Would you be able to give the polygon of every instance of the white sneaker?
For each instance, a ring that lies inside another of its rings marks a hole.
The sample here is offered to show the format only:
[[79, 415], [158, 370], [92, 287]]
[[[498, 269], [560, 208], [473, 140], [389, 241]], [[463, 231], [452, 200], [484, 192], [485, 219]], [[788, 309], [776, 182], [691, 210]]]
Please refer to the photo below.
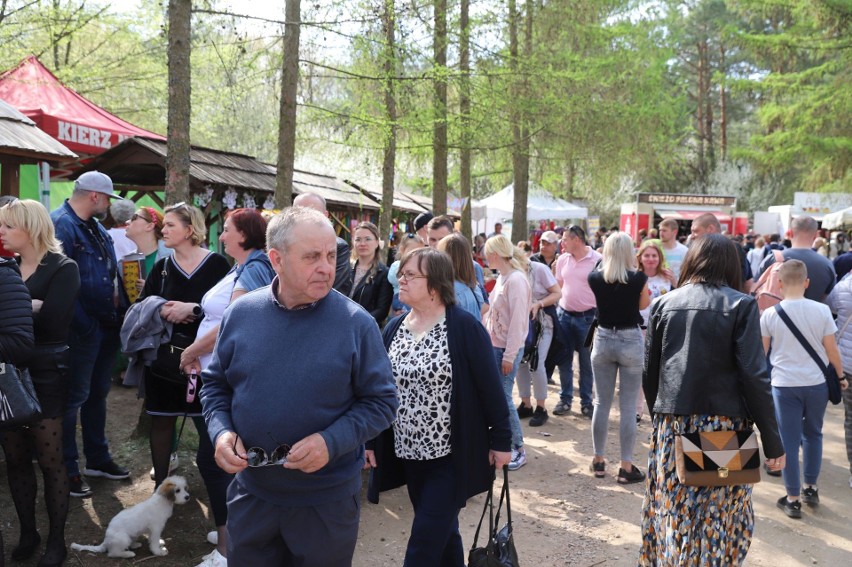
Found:
[[223, 557], [217, 550], [213, 550], [211, 553], [203, 557], [203, 561], [195, 567], [227, 567], [227, 558]]
[[526, 454], [524, 449], [517, 450], [513, 449], [512, 452], [512, 456], [507, 468], [511, 471], [517, 470], [526, 464], [527, 462]]
[[[170, 457], [169, 468], [168, 476], [176, 471], [179, 466], [179, 458], [177, 453], [172, 453]], [[150, 470], [149, 475], [151, 480], [155, 480], [155, 471], [153, 467]]]
[[218, 545], [218, 533], [217, 529], [212, 531], [208, 532], [206, 538], [209, 543], [213, 545]]

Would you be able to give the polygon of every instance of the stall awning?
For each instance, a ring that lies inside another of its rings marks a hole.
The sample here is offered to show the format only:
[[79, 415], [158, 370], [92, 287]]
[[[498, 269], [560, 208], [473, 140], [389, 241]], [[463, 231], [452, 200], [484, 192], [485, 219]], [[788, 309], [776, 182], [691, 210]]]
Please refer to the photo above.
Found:
[[660, 216], [667, 219], [670, 218], [676, 220], [693, 220], [702, 215], [707, 213], [711, 213], [721, 222], [730, 222], [733, 220], [731, 215], [718, 211], [697, 211], [691, 210], [687, 211], [679, 210], [658, 210]]

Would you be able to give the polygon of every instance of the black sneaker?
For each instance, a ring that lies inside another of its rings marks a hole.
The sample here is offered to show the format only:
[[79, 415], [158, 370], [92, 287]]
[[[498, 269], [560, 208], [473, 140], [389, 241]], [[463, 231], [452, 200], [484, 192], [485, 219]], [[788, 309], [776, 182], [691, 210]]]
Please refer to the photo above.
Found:
[[775, 477], [781, 477], [782, 475], [782, 471], [780, 470], [774, 470], [770, 469], [766, 463], [764, 463], [764, 469], [766, 473], [770, 476]]
[[518, 417], [521, 419], [532, 417], [533, 413], [533, 408], [530, 406], [526, 406], [522, 402], [517, 409]]
[[606, 475], [605, 469], [606, 465], [605, 461], [596, 462], [593, 460], [590, 466], [590, 470], [594, 473], [595, 478], [604, 478]]
[[581, 415], [585, 417], [591, 419], [593, 415], [593, 406], [583, 406], [581, 409]]
[[541, 406], [537, 406], [532, 415], [529, 422], [529, 426], [534, 427], [538, 427], [544, 425], [547, 421], [549, 417], [547, 410]]
[[797, 519], [802, 517], [801, 506], [801, 502], [797, 500], [794, 502], [788, 500], [786, 496], [782, 496], [777, 502], [777, 507], [784, 511], [784, 512], [788, 517]]
[[619, 468], [617, 479], [618, 484], [630, 484], [644, 481], [645, 477], [644, 473], [634, 465], [632, 465], [632, 470], [628, 472], [621, 468]]
[[114, 461], [111, 460], [104, 464], [99, 466], [88, 466], [83, 470], [83, 474], [90, 477], [101, 477], [113, 480], [121, 480], [129, 478], [130, 474], [128, 470], [116, 464]]
[[819, 494], [817, 488], [806, 487], [802, 491], [801, 497], [801, 501], [811, 506], [819, 505]]
[[80, 475], [69, 477], [70, 492], [70, 496], [82, 498], [91, 496], [93, 492], [89, 485], [84, 481]]

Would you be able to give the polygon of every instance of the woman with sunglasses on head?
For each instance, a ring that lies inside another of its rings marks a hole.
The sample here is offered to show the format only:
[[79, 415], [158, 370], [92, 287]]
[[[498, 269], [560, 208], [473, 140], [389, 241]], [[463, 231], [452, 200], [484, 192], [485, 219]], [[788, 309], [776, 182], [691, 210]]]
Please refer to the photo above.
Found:
[[419, 238], [414, 234], [406, 234], [401, 239], [397, 247], [396, 256], [398, 259], [391, 264], [388, 271], [388, 280], [391, 284], [393, 291], [391, 310], [391, 316], [395, 317], [411, 309], [399, 300], [399, 282], [397, 276], [400, 264], [400, 260], [407, 253], [415, 249], [424, 247], [425, 246]]
[[[28, 427], [4, 431], [3, 441], [9, 485], [20, 525], [20, 543], [12, 553], [13, 560], [25, 560], [34, 553], [41, 539], [36, 529], [36, 478], [32, 462], [32, 446], [36, 449], [35, 454], [44, 480], [45, 500], [49, 521], [49, 536], [39, 566], [62, 565], [66, 556], [64, 531], [69, 505], [69, 484], [62, 453], [62, 425], [68, 386], [68, 336], [76, 298], [80, 285], [78, 265], [63, 254], [47, 210], [38, 201], [18, 200], [0, 208], [0, 240], [5, 248], [18, 254], [20, 270], [31, 299], [31, 312], [35, 343], [28, 365], [33, 384], [42, 409], [42, 419]], [[0, 351], [0, 361], [16, 362]], [[13, 321], [13, 317], [4, 312], [1, 319]], [[4, 294], [2, 302], [14, 300]]]
[[411, 306], [411, 311], [390, 321], [383, 334], [398, 390], [399, 407], [394, 425], [368, 445], [365, 467], [373, 467], [367, 498], [377, 504], [379, 492], [406, 485], [415, 512], [404, 562], [404, 567], [464, 566], [464, 550], [459, 530], [458, 515], [468, 498], [488, 490], [494, 478], [494, 466], [501, 469], [510, 460], [511, 436], [506, 403], [500, 391], [499, 371], [493, 357], [483, 357], [481, 353], [490, 351], [491, 342], [484, 328], [475, 317], [456, 305], [453, 266], [448, 256], [432, 248], [420, 248], [402, 257], [399, 273], [401, 300]]
[[757, 425], [767, 466], [774, 470], [784, 469], [785, 455], [777, 423], [761, 336], [759, 314], [755, 298], [740, 292], [743, 281], [740, 255], [734, 242], [719, 234], [706, 234], [694, 240], [680, 269], [680, 287], [653, 301], [647, 332], [643, 384], [646, 400], [654, 416], [641, 527], [643, 540], [639, 560], [639, 566], [682, 565], [741, 565], [745, 560], [754, 528], [751, 484], [724, 486], [688, 486], [678, 481], [675, 445], [677, 434], [712, 431], [748, 430], [750, 420]]
[[[234, 266], [223, 278], [206, 292], [200, 302], [204, 317], [199, 326], [195, 341], [184, 350], [181, 356], [181, 366], [186, 373], [200, 375], [209, 365], [215, 345], [220, 323], [228, 305], [243, 295], [256, 289], [269, 285], [275, 275], [266, 252], [266, 221], [258, 210], [242, 208], [231, 211], [226, 216], [219, 240], [223, 245], [225, 253], [235, 260]], [[198, 567], [225, 567], [227, 563], [227, 518], [226, 489], [234, 475], [224, 474], [217, 476], [213, 482], [206, 482], [216, 529], [208, 535], [208, 541], [215, 542], [217, 548], [205, 557]], [[214, 460], [213, 445], [206, 442], [199, 445], [199, 450], [210, 450], [209, 454], [204, 456], [205, 460]], [[202, 417], [193, 418], [200, 432], [205, 425]]]
[[[151, 271], [156, 262], [172, 254], [173, 250], [165, 246], [162, 239], [163, 214], [159, 211], [152, 207], [140, 207], [131, 217], [126, 227], [125, 234], [137, 247], [137, 254], [141, 256], [141, 276], [137, 281], [137, 288], [141, 292], [147, 276]], [[126, 256], [123, 260], [129, 259]]]
[[513, 390], [516, 376], [522, 358], [527, 335], [529, 331], [529, 320], [532, 292], [527, 269], [529, 261], [524, 252], [513, 245], [507, 236], [500, 234], [488, 238], [485, 245], [485, 252], [489, 267], [497, 270], [499, 274], [495, 286], [489, 295], [490, 307], [483, 321], [491, 338], [492, 350], [502, 374], [505, 402], [508, 406], [513, 441], [512, 454], [509, 470], [516, 470], [526, 464], [523, 435], [519, 417], [514, 405]]
[[[151, 296], [158, 296], [166, 300], [160, 311], [160, 316], [172, 326], [171, 344], [180, 350], [193, 342], [204, 314], [200, 304], [204, 294], [228, 273], [230, 266], [225, 257], [201, 247], [206, 237], [206, 226], [202, 212], [195, 207], [181, 203], [165, 208], [162, 232], [164, 246], [173, 250], [173, 255], [157, 261], [146, 279], [139, 302]], [[173, 443], [173, 433], [178, 416], [192, 417], [199, 432], [199, 448], [196, 461], [209, 492], [210, 482], [217, 482], [224, 473], [212, 459], [212, 447], [207, 447], [209, 438], [201, 416], [201, 406], [197, 396], [188, 403], [188, 385], [183, 381], [156, 373], [157, 361], [150, 367], [146, 367], [144, 377], [145, 408], [151, 419], [150, 445], [155, 483], [158, 487], [168, 475]], [[174, 376], [181, 378], [179, 363], [174, 363], [177, 368], [169, 369]]]
[[359, 223], [353, 232], [352, 249], [352, 255], [354, 262], [352, 269], [352, 287], [349, 296], [370, 313], [381, 327], [387, 318], [393, 298], [393, 288], [388, 278], [388, 267], [380, 261], [380, 253], [381, 243], [378, 229], [374, 224], [367, 222]]

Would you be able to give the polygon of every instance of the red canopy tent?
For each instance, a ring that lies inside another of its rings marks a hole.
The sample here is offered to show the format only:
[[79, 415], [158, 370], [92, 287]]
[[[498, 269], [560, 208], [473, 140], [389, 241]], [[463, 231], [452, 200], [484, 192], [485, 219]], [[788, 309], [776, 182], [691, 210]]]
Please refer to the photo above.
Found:
[[34, 56], [30, 56], [14, 68], [0, 75], [0, 97], [35, 122], [39, 128], [85, 159], [100, 154], [118, 144], [126, 138], [139, 135], [164, 140], [161, 136], [135, 126], [106, 111], [64, 85]]

